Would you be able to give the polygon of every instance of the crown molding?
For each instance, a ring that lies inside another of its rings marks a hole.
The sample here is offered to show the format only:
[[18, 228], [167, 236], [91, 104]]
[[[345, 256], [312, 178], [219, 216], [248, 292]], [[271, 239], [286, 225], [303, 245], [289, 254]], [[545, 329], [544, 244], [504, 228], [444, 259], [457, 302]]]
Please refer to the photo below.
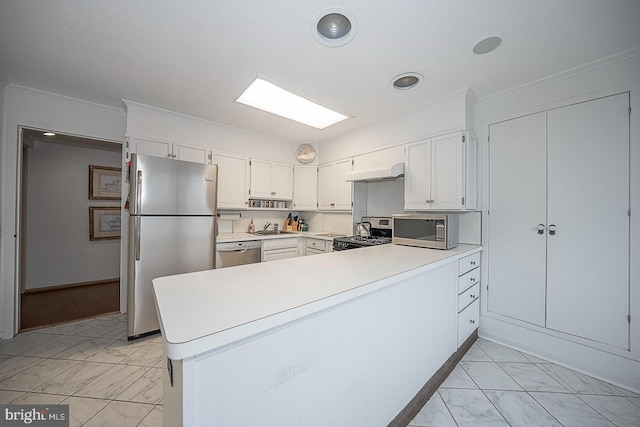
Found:
[[179, 118], [195, 123], [217, 126], [246, 134], [269, 139], [275, 141], [288, 143], [295, 142], [290, 140], [277, 137], [246, 129], [240, 128], [222, 123], [216, 122], [212, 120], [200, 118], [183, 113], [173, 111], [133, 101], [122, 99], [122, 101], [125, 105], [127, 110], [132, 107], [158, 114], [162, 114], [170, 117]]
[[525, 92], [582, 74], [620, 62], [633, 58], [640, 55], [640, 47], [637, 47], [594, 61], [554, 74], [530, 82], [502, 91], [479, 98], [478, 105], [498, 99], [515, 95], [520, 93]]
[[124, 109], [119, 108], [96, 103], [80, 99], [58, 94], [15, 84], [9, 83], [9, 85], [5, 88], [14, 92], [43, 98], [47, 98], [80, 106], [84, 108], [90, 108], [120, 115], [126, 115]]

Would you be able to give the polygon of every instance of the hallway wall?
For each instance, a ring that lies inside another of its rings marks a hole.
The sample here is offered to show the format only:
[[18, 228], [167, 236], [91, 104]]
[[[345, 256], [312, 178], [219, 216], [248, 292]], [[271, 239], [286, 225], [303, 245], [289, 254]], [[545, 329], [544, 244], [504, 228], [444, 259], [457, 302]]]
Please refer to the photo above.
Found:
[[121, 153], [38, 141], [29, 152], [27, 197], [26, 260], [26, 289], [30, 289], [115, 278], [119, 277], [120, 240], [89, 240], [89, 206], [119, 207], [119, 200], [88, 200], [89, 165], [120, 167]]

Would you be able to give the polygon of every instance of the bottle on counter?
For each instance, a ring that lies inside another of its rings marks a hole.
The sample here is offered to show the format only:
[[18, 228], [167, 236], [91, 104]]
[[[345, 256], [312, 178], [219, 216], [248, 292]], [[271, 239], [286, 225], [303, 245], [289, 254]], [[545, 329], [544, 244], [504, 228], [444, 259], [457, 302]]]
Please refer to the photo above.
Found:
[[255, 224], [253, 220], [252, 218], [248, 227], [248, 231], [251, 232], [255, 232]]

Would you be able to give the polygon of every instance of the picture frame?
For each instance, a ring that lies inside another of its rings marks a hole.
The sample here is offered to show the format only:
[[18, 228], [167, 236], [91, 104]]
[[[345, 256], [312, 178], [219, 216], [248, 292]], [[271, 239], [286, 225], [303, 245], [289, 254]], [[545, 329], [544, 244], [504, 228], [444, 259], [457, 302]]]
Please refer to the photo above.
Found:
[[89, 211], [90, 241], [103, 240], [120, 239], [121, 233], [121, 211], [119, 207], [113, 206], [111, 207], [89, 207]]
[[89, 165], [89, 200], [121, 200], [122, 184], [122, 168]]

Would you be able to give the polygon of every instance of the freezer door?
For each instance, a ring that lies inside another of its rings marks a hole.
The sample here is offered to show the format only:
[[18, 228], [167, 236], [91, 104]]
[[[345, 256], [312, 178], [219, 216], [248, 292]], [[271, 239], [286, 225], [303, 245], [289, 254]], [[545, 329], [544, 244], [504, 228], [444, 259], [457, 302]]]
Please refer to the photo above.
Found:
[[152, 288], [152, 280], [158, 277], [212, 269], [215, 267], [215, 248], [214, 217], [166, 217], [154, 216], [150, 217], [129, 217], [130, 241], [129, 277], [128, 284], [128, 338], [158, 330], [159, 324]]
[[133, 153], [130, 170], [131, 196], [131, 215], [216, 215], [217, 165], [209, 165], [142, 155]]

